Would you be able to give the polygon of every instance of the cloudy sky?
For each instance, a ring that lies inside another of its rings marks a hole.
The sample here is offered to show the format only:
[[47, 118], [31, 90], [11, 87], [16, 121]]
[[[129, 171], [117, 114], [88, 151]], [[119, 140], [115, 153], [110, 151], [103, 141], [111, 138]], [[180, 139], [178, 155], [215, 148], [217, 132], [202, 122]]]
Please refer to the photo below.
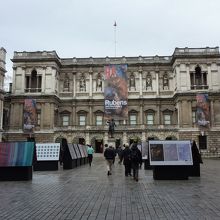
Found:
[[220, 29], [219, 25], [220, 17], [220, 0], [61, 0], [0, 0], [0, 47], [4, 47], [7, 51], [7, 67], [8, 75], [12, 74], [12, 64], [10, 60], [13, 56], [14, 51], [27, 51], [56, 50], [57, 54], [62, 58], [73, 57], [102, 57], [115, 55], [114, 38], [114, 25], [115, 20], [117, 24], [116, 33], [116, 56], [138, 56], [171, 55], [176, 47], [204, 47], [208, 46], [213, 47], [220, 45]]

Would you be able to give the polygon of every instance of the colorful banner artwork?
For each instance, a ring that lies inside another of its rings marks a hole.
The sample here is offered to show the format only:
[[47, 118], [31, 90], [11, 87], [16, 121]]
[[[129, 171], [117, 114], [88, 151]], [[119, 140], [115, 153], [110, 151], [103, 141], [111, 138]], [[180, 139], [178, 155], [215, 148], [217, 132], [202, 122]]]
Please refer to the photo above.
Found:
[[127, 65], [108, 65], [110, 66], [105, 66], [105, 71], [104, 69], [105, 75], [105, 83], [104, 96], [105, 118], [108, 119], [126, 119], [128, 116], [128, 96], [127, 81], [127, 77], [126, 73], [127, 69]]
[[24, 130], [33, 131], [31, 130], [35, 127], [36, 121], [36, 100], [34, 99], [25, 99], [24, 108]]
[[196, 97], [197, 103], [197, 107], [196, 114], [197, 124], [200, 126], [208, 126], [210, 122], [209, 119], [209, 109], [208, 94], [197, 94]]
[[33, 157], [34, 147], [34, 142], [7, 142], [5, 143], [0, 143], [0, 167], [4, 167], [23, 166], [32, 166]]

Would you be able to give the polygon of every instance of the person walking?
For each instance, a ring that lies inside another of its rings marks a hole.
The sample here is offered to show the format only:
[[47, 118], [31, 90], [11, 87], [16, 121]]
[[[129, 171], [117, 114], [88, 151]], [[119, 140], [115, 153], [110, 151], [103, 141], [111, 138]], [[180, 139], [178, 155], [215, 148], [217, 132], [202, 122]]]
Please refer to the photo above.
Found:
[[92, 145], [86, 145], [88, 146], [87, 149], [89, 163], [90, 167], [93, 159], [93, 157], [94, 150], [92, 146]]
[[142, 155], [140, 151], [137, 146], [137, 144], [135, 141], [132, 145], [131, 150], [131, 166], [133, 170], [133, 176], [134, 180], [138, 181], [139, 173], [139, 167], [141, 167], [142, 163]]
[[127, 142], [125, 145], [125, 148], [122, 152], [120, 162], [124, 161], [123, 162], [124, 167], [125, 165], [125, 176], [132, 176], [131, 173], [131, 148], [130, 150], [129, 145]]
[[105, 160], [106, 158], [107, 166], [107, 174], [108, 176], [112, 174], [112, 168], [113, 162], [115, 158], [116, 154], [114, 148], [113, 149], [112, 145], [108, 145], [110, 146], [106, 148], [104, 154]]

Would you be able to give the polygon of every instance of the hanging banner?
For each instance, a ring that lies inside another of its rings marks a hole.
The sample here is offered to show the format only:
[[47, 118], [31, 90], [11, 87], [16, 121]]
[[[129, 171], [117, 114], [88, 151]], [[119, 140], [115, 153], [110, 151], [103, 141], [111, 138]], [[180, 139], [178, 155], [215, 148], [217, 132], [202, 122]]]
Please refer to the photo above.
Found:
[[110, 66], [105, 66], [104, 73], [105, 82], [104, 95], [104, 100], [105, 118], [108, 119], [115, 119], [119, 120], [122, 119], [126, 119], [128, 116], [128, 98], [127, 79], [127, 75], [126, 73], [127, 69], [127, 65], [108, 65]]
[[24, 106], [24, 130], [33, 131], [31, 130], [35, 127], [36, 121], [36, 100], [34, 99], [25, 99]]
[[209, 119], [210, 118], [209, 113], [209, 109], [208, 94], [197, 94], [196, 97], [197, 103], [197, 107], [196, 105], [197, 109], [196, 112], [197, 124], [200, 126], [208, 126], [210, 122]]

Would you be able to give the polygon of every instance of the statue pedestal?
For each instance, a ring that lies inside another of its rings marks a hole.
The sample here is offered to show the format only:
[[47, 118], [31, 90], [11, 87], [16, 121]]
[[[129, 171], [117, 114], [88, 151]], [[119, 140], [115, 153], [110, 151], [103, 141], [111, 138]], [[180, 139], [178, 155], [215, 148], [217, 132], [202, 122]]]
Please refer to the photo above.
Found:
[[108, 146], [112, 145], [115, 149], [116, 146], [116, 141], [114, 137], [109, 137], [108, 140]]

